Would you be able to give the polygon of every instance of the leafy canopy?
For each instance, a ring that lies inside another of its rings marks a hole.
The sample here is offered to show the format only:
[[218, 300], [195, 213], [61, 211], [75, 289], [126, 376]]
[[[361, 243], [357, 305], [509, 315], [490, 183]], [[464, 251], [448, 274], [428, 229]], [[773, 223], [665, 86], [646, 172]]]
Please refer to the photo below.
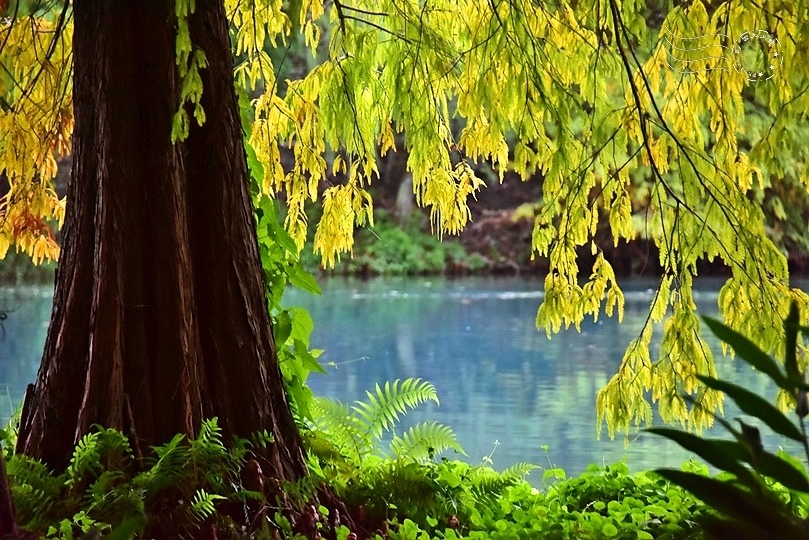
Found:
[[[615, 376], [599, 394], [598, 411], [610, 434], [650, 420], [652, 398], [665, 421], [684, 421], [698, 428], [710, 424], [722, 394], [700, 384], [697, 375], [715, 376], [714, 361], [701, 336], [692, 290], [698, 260], [721, 260], [732, 272], [719, 295], [719, 308], [729, 327], [754, 337], [765, 351], [778, 353], [782, 330], [766, 323], [785, 316], [791, 299], [809, 306], [809, 296], [790, 286], [786, 256], [778, 232], [797, 219], [799, 235], [805, 235], [805, 222], [795, 216], [786, 193], [805, 198], [809, 184], [805, 120], [809, 105], [809, 5], [804, 1], [725, 2], [721, 4], [595, 0], [538, 3], [528, 0], [353, 0], [328, 3], [318, 0], [226, 0], [237, 63], [234, 82], [252, 95], [253, 121], [246, 143], [254, 174], [265, 194], [286, 196], [286, 231], [301, 249], [309, 228], [303, 206], [309, 201], [321, 200], [324, 212], [314, 231], [314, 247], [328, 267], [352, 248], [355, 226], [373, 225], [373, 202], [367, 187], [380, 176], [376, 159], [387, 152], [406, 150], [417, 202], [429, 209], [436, 233], [458, 233], [472, 218], [466, 201], [486, 185], [471, 165], [485, 161], [502, 177], [506, 170], [543, 177], [543, 199], [538, 203], [533, 238], [534, 254], [551, 260], [536, 324], [550, 333], [600, 314], [623, 316], [624, 298], [611, 266], [593, 239], [600, 222], [607, 225], [615, 243], [645, 237], [657, 244], [663, 271], [646, 326], [628, 348]], [[70, 101], [70, 7], [67, 3], [28, 12], [16, 2], [16, 14], [0, 21], [0, 95], [2, 102], [0, 161], [12, 186], [0, 209], [0, 256], [12, 245], [41, 260], [58, 254], [46, 221], [61, 220], [64, 205], [51, 188], [56, 156], [66, 153], [72, 124]], [[194, 10], [194, 0], [178, 0], [177, 65], [184, 84], [172, 137], [180, 140], [194, 122], [205, 122], [198, 104], [206, 54], [190, 42], [184, 21]], [[304, 76], [279, 82], [270, 54], [299, 36], [318, 61]], [[589, 248], [597, 255], [592, 270], [578, 267], [578, 249]], [[287, 146], [295, 157], [291, 167], [282, 167], [281, 148]], [[660, 354], [653, 356], [650, 349], [654, 332], [662, 332]], [[680, 393], [694, 393], [697, 406], [689, 408]]]

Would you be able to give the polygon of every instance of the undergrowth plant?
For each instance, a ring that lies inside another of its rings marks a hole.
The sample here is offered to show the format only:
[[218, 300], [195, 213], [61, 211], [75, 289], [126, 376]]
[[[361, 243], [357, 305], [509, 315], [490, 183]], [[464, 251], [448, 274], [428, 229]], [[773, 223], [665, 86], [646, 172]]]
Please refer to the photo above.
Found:
[[[429, 401], [439, 404], [435, 388], [431, 383], [415, 378], [384, 383], [384, 387], [377, 384], [373, 392], [366, 391], [367, 401], [357, 401], [352, 407], [339, 401], [322, 397], [315, 398], [313, 408], [315, 413], [310, 432], [310, 440], [328, 444], [349, 465], [360, 469], [369, 460], [385, 457], [379, 452], [383, 435], [394, 430], [403, 414]], [[393, 434], [389, 447], [394, 458], [412, 461], [421, 461], [432, 458], [447, 448], [465, 454], [451, 429], [435, 422], [424, 422], [409, 428], [401, 435]]]
[[[784, 538], [796, 539], [809, 538], [809, 479], [802, 462], [783, 451], [771, 452], [764, 448], [758, 427], [737, 418], [739, 429], [723, 418], [715, 418], [732, 436], [732, 440], [702, 437], [670, 428], [652, 428], [647, 431], [669, 438], [723, 472], [714, 478], [692, 472], [662, 469], [656, 471], [661, 476], [689, 490], [712, 507], [715, 512], [703, 517], [702, 524], [711, 535], [718, 538], [751, 539]], [[799, 444], [809, 460], [809, 446], [804, 419], [809, 413], [808, 386], [798, 361], [798, 334], [809, 334], [809, 327], [801, 326], [797, 305], [793, 303], [785, 323], [785, 361], [783, 367], [746, 337], [716, 320], [706, 317], [705, 321], [713, 333], [731, 348], [739, 358], [766, 376], [791, 399], [798, 421], [798, 425], [763, 397], [731, 382], [702, 375], [697, 376], [708, 388], [723, 392], [735, 402], [741, 411], [755, 418], [775, 433]]]
[[[41, 537], [67, 539], [90, 537], [131, 538], [133, 534], [140, 537], [157, 528], [170, 538], [198, 538], [215, 529], [218, 538], [300, 538], [279, 500], [306, 501], [318, 486], [326, 482], [347, 505], [357, 528], [336, 527], [336, 539], [383, 537], [392, 540], [465, 539], [647, 539], [700, 538], [699, 517], [707, 510], [697, 499], [660, 476], [649, 473], [630, 474], [624, 464], [590, 468], [581, 476], [567, 479], [559, 468], [546, 470], [545, 481], [553, 481], [541, 492], [524, 479], [533, 466], [519, 463], [499, 473], [487, 465], [475, 465], [438, 456], [444, 450], [462, 451], [450, 429], [433, 423], [418, 424], [400, 433], [395, 431], [402, 415], [424, 402], [437, 400], [433, 385], [415, 378], [376, 387], [366, 401], [347, 406], [319, 397], [312, 409], [314, 418], [304, 436], [309, 453], [310, 476], [296, 483], [284, 485], [273, 501], [264, 492], [252, 491], [244, 476], [253, 449], [273, 442], [266, 433], [225, 446], [215, 418], [204, 423], [197, 437], [188, 441], [180, 434], [145, 458], [137, 458], [125, 436], [115, 430], [99, 429], [82, 438], [66, 471], [56, 476], [38, 461], [19, 455], [9, 456], [8, 467], [19, 523]], [[324, 507], [317, 510], [326, 519]]]
[[96, 534], [110, 532], [111, 526], [126, 523], [137, 533], [156, 527], [173, 537], [195, 537], [203, 527], [217, 518], [220, 524], [226, 523], [220, 503], [227, 502], [231, 510], [246, 506], [249, 500], [261, 500], [261, 494], [243, 488], [239, 474], [252, 449], [272, 443], [272, 437], [265, 432], [250, 439], [236, 439], [230, 447], [225, 446], [217, 419], [204, 421], [196, 438], [190, 439], [178, 434], [170, 441], [153, 449], [153, 455], [137, 460], [126, 436], [113, 429], [98, 428], [81, 439], [66, 470], [57, 476], [40, 462], [21, 454], [11, 455], [6, 461], [18, 523], [25, 529], [42, 537], [68, 539], [77, 538], [92, 531]]
[[[537, 466], [521, 462], [500, 472], [486, 464], [474, 465], [439, 455], [448, 449], [463, 453], [451, 429], [431, 422], [418, 424], [398, 435], [396, 428], [401, 414], [431, 400], [437, 402], [434, 386], [418, 379], [392, 382], [367, 393], [367, 400], [350, 405], [318, 397], [313, 407], [317, 420], [304, 436], [310, 451], [310, 471], [333, 487], [372, 535], [379, 523], [391, 524], [386, 536], [392, 540], [465, 539], [648, 539], [701, 538], [697, 519], [706, 509], [695, 497], [657, 475], [649, 473], [631, 474], [622, 462], [601, 468], [594, 466], [578, 477], [567, 479], [561, 469], [552, 468], [545, 471], [546, 490], [538, 490], [526, 481], [526, 475]], [[387, 451], [382, 449], [388, 433]]]
[[[487, 466], [473, 466], [460, 461], [437, 457], [448, 449], [466, 456], [451, 428], [435, 422], [423, 422], [412, 426], [398, 434], [396, 430], [401, 416], [427, 402], [439, 403], [434, 385], [420, 379], [395, 380], [366, 393], [367, 399], [350, 405], [322, 397], [316, 398], [313, 406], [314, 420], [303, 436], [310, 451], [310, 470], [335, 489], [348, 505], [358, 509], [371, 522], [382, 522], [399, 518], [412, 520], [431, 530], [463, 517], [483, 499], [494, 500], [506, 487], [518, 484], [535, 466], [528, 464], [517, 464], [500, 473]], [[389, 440], [386, 452], [383, 444]]]

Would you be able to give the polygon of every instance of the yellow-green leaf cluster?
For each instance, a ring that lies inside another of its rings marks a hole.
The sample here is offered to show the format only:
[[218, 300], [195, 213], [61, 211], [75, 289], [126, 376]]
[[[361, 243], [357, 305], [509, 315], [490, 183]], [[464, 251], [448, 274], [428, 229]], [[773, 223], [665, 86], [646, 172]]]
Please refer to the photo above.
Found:
[[207, 61], [204, 51], [192, 44], [188, 23], [188, 17], [195, 12], [195, 0], [176, 0], [175, 9], [177, 20], [177, 32], [175, 40], [175, 53], [179, 76], [181, 83], [179, 105], [172, 122], [171, 137], [172, 143], [187, 138], [189, 132], [190, 122], [186, 105], [193, 106], [193, 115], [197, 125], [202, 125], [205, 121], [205, 114], [201, 105], [202, 89], [202, 82], [200, 70], [207, 67]]
[[69, 154], [73, 120], [71, 103], [70, 46], [72, 24], [67, 6], [60, 16], [33, 14], [17, 18], [0, 18], [0, 64], [4, 68], [0, 75], [0, 170], [4, 171], [9, 184], [9, 191], [0, 201], [0, 259], [11, 246], [29, 255], [37, 263], [58, 258], [59, 251], [52, 229], [52, 224], [60, 225], [64, 217], [64, 200], [59, 198], [50, 182], [57, 173], [57, 158]]

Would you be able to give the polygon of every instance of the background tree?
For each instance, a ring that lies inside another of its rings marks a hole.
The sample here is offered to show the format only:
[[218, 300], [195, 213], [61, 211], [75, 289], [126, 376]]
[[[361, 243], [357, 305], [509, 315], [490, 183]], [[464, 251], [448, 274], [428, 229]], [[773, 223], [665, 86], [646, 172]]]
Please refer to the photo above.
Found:
[[[644, 331], [628, 348], [617, 374], [599, 396], [599, 413], [611, 432], [651, 419], [648, 390], [665, 420], [708, 424], [721, 395], [699, 386], [694, 373], [714, 374], [713, 360], [701, 337], [691, 290], [699, 259], [720, 259], [732, 272], [718, 298], [722, 315], [732, 327], [756, 338], [765, 350], [777, 351], [781, 331], [765, 323], [785, 315], [791, 298], [805, 305], [809, 297], [790, 285], [786, 255], [773, 240], [765, 209], [786, 185], [804, 190], [809, 182], [803, 133], [795, 128], [809, 109], [809, 26], [806, 2], [655, 4], [602, 0], [541, 4], [520, 0], [429, 2], [408, 1], [296, 2], [283, 12], [281, 2], [225, 2], [235, 50], [237, 85], [257, 92], [247, 148], [252, 174], [267, 195], [284, 194], [287, 205], [286, 228], [301, 247], [307, 234], [306, 200], [322, 200], [323, 214], [314, 233], [314, 246], [327, 266], [352, 247], [354, 226], [372, 223], [373, 207], [366, 185], [377, 177], [377, 156], [396, 149], [395, 134], [403, 132], [417, 203], [429, 207], [436, 232], [457, 233], [471, 217], [465, 200], [483, 187], [469, 161], [486, 160], [496, 170], [543, 175], [543, 199], [538, 206], [533, 237], [535, 255], [548, 257], [551, 266], [536, 323], [550, 333], [592, 315], [622, 313], [623, 296], [610, 264], [592, 240], [599, 220], [608, 222], [616, 244], [642, 235], [656, 242], [664, 272]], [[235, 116], [211, 108], [224, 95], [224, 61], [208, 49], [226, 50], [224, 38], [211, 45], [210, 29], [194, 26], [208, 17], [224, 28], [223, 16], [192, 14], [194, 5], [178, 0], [174, 52], [179, 74], [144, 93], [160, 121], [121, 110], [120, 115], [156, 134], [168, 105], [183, 104], [170, 127], [175, 137], [186, 140], [173, 147], [140, 135], [136, 141], [151, 151], [134, 150], [126, 164], [112, 160], [127, 197], [92, 219], [85, 214], [81, 236], [109, 225], [114, 235], [94, 248], [65, 245], [64, 261], [95, 256], [114, 278], [70, 290], [99, 302], [100, 312], [84, 310], [82, 329], [103, 317], [111, 336], [131, 335], [129, 348], [153, 342], [152, 331], [167, 316], [178, 335], [203, 342], [210, 325], [230, 315], [216, 303], [194, 308], [209, 293], [243, 291], [243, 282], [201, 278], [200, 262], [216, 273], [228, 248], [219, 238], [206, 253], [197, 233], [222, 220], [207, 211], [249, 215], [246, 199], [227, 211], [226, 197], [180, 180], [150, 185], [146, 165], [154, 162], [161, 178], [209, 176], [202, 165], [223, 155], [214, 135], [226, 132], [234, 145]], [[66, 97], [55, 107], [51, 88], [67, 88], [68, 70], [51, 67], [70, 58], [65, 40], [71, 12], [67, 5], [58, 17], [34, 14], [35, 24], [66, 27], [57, 40], [10, 24], [2, 60], [12, 66], [3, 79], [10, 114], [3, 127], [21, 144], [0, 146], [10, 182], [0, 247], [13, 243], [41, 258], [56, 250], [40, 223], [48, 216], [60, 217], [60, 202], [47, 190], [53, 152], [62, 151], [73, 121]], [[301, 79], [278, 84], [267, 48], [277, 47], [293, 28], [326, 59]], [[120, 287], [115, 278], [137, 273], [118, 257], [133, 255], [140, 273], [164, 262], [145, 232], [152, 226], [173, 249], [188, 242], [187, 255], [168, 256], [166, 295], [146, 287]], [[98, 122], [81, 128], [81, 97], [76, 93], [76, 157], [80, 159], [84, 136], [104, 156], [124, 145], [102, 131], [118, 125], [117, 110], [97, 108]], [[89, 157], [75, 165], [72, 197], [79, 197], [79, 179], [96, 178], [103, 188], [107, 167]], [[141, 57], [121, 43], [111, 45], [121, 62], [131, 54], [149, 74], [167, 55]], [[190, 383], [190, 395], [207, 392], [211, 379], [231, 373], [204, 361], [205, 384]], [[46, 358], [75, 329], [57, 329], [61, 315], [56, 307]], [[148, 215], [131, 215], [128, 196], [167, 219], [157, 229]], [[145, 80], [134, 69], [110, 64], [133, 89]], [[117, 347], [77, 335], [75, 351]], [[592, 269], [579, 269], [577, 251], [588, 247], [597, 254]], [[656, 324], [664, 321], [660, 353], [654, 360], [649, 351]], [[57, 303], [69, 301], [67, 267], [60, 271]], [[104, 402], [90, 384], [83, 411]], [[295, 163], [284, 169], [280, 149], [285, 143], [293, 150]], [[180, 365], [186, 350], [175, 342], [167, 349]], [[697, 393], [697, 406], [689, 410], [679, 391]], [[239, 342], [230, 341], [213, 356], [240, 350]], [[123, 230], [132, 231], [147, 249], [124, 239]], [[240, 149], [224, 145], [231, 167]], [[225, 178], [242, 177], [245, 171], [223, 168]], [[126, 421], [125, 411], [115, 410], [107, 420]], [[75, 49], [76, 85], [80, 87], [79, 49]], [[154, 367], [196, 377], [174, 365]], [[162, 22], [160, 43], [166, 48], [168, 27]], [[33, 54], [29, 50], [51, 52], [51, 61]], [[133, 43], [144, 36], [129, 25]], [[46, 46], [22, 46], [39, 38]], [[146, 229], [127, 229], [129, 219]], [[139, 321], [130, 335], [128, 318]], [[75, 426], [84, 430], [91, 415]], [[135, 315], [147, 305], [150, 315]]]

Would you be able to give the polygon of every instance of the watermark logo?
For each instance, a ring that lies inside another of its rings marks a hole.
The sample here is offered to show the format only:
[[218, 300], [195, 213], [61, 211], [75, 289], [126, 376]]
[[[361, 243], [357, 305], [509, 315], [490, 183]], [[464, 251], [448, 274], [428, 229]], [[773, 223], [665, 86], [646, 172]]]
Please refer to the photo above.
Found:
[[743, 72], [750, 82], [769, 81], [779, 73], [783, 64], [783, 58], [779, 41], [776, 36], [765, 30], [745, 31], [735, 40], [725, 34], [709, 34], [692, 37], [684, 37], [667, 30], [661, 33], [661, 40], [666, 53], [666, 62], [672, 70], [684, 74], [715, 71], [719, 70]]

